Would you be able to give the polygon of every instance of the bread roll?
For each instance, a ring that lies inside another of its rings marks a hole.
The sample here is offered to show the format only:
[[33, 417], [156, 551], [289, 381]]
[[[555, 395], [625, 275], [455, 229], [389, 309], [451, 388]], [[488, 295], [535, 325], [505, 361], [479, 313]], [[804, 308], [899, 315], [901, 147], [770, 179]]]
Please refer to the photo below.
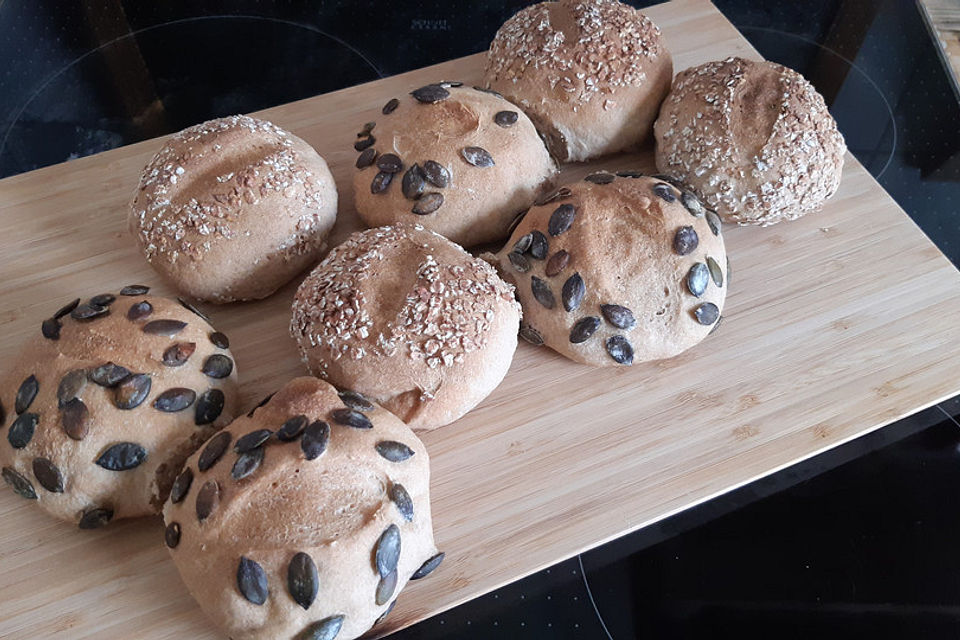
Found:
[[660, 104], [669, 89], [672, 76], [672, 61], [657, 26], [639, 11], [616, 0], [561, 0], [557, 2], [543, 2], [527, 7], [509, 19], [498, 31], [489, 49], [484, 79], [487, 86], [499, 92], [524, 110], [544, 136], [551, 153], [560, 161], [581, 161], [638, 146], [648, 138]]
[[219, 303], [264, 298], [319, 259], [337, 213], [337, 193], [333, 178], [324, 160], [306, 142], [268, 122], [244, 116], [232, 116], [195, 125], [172, 136], [144, 169], [131, 208], [128, 225], [150, 265], [183, 294], [196, 299]]
[[556, 169], [530, 120], [514, 106], [496, 94], [447, 82], [423, 86], [402, 97], [389, 99], [375, 122], [368, 123], [358, 135], [355, 147], [359, 152], [354, 179], [355, 204], [362, 220], [371, 227], [403, 223], [418, 224], [466, 247], [505, 238], [515, 217], [530, 206], [544, 183], [552, 177]]
[[81, 304], [79, 299], [61, 309], [40, 325], [0, 384], [0, 464], [4, 480], [22, 497], [33, 500], [54, 517], [78, 524], [83, 529], [99, 527], [112, 520], [158, 513], [182, 464], [201, 442], [232, 419], [237, 406], [236, 373], [226, 336], [212, 328], [207, 321], [175, 301], [146, 295], [147, 287], [131, 286], [117, 294], [100, 294]]
[[524, 314], [521, 336], [536, 344], [545, 344], [572, 360], [596, 366], [614, 366], [672, 357], [697, 344], [717, 326], [723, 307], [729, 275], [719, 218], [700, 203], [694, 195], [655, 177], [643, 177], [629, 170], [616, 175], [604, 172], [590, 175], [583, 181], [564, 186], [548, 202], [532, 208], [519, 224], [505, 248], [496, 257], [505, 279], [515, 283]]
[[846, 146], [820, 94], [797, 72], [775, 63], [731, 57], [685, 70], [677, 76], [655, 124], [657, 169], [686, 183], [726, 221], [766, 226], [819, 210], [839, 186]]
[[510, 286], [502, 281], [491, 267], [446, 239], [417, 225], [399, 225], [357, 232], [333, 250], [302, 283], [294, 299], [291, 331], [311, 372], [343, 388], [352, 388], [369, 396], [416, 429], [429, 429], [451, 423], [476, 405], [500, 383], [509, 367], [515, 350], [521, 312]]
[[443, 559], [434, 546], [429, 497], [429, 459], [423, 444], [399, 419], [355, 393], [339, 395], [330, 384], [306, 376], [290, 381], [263, 406], [234, 422], [212, 438], [187, 462], [164, 509], [166, 545], [188, 589], [208, 616], [233, 640], [261, 638], [316, 638], [349, 640], [363, 633], [388, 612], [409, 578], [424, 576]]

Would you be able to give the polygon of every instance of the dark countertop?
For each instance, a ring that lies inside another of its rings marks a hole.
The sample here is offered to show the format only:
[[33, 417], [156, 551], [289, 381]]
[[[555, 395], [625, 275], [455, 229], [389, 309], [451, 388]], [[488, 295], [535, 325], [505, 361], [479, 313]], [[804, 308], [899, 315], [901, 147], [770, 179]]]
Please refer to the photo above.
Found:
[[[960, 637], [960, 512], [954, 506], [960, 484], [960, 399], [955, 398], [852, 442], [466, 604], [393, 636], [402, 639], [464, 638], [742, 638]], [[501, 22], [526, 2], [507, 0], [482, 2], [419, 0], [407, 3], [337, 0], [301, 4], [283, 1], [163, 2], [9, 0], [0, 3], [0, 178], [174, 131], [208, 118], [260, 109], [483, 50]], [[717, 5], [765, 57], [800, 70], [822, 91], [851, 150], [955, 265], [960, 264], [960, 101], [913, 0], [716, 1]]]

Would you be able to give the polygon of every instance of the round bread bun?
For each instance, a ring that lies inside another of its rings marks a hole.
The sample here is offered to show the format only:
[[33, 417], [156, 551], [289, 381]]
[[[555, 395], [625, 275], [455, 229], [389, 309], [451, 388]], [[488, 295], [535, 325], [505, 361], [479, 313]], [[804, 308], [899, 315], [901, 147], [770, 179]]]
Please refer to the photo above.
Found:
[[499, 29], [489, 49], [484, 80], [487, 86], [499, 92], [524, 110], [544, 136], [551, 153], [561, 162], [581, 161], [638, 146], [648, 138], [660, 104], [669, 89], [672, 76], [672, 60], [662, 40], [659, 28], [641, 12], [616, 0], [562, 0], [535, 4], [518, 12]]
[[294, 299], [291, 332], [310, 371], [340, 387], [354, 389], [370, 397], [416, 429], [432, 429], [452, 422], [474, 407], [500, 383], [509, 368], [516, 345], [521, 312], [512, 288], [501, 280], [492, 267], [441, 236], [418, 225], [400, 225], [356, 232], [329, 254], [302, 283]]
[[733, 57], [684, 70], [677, 76], [655, 124], [657, 168], [660, 172], [676, 177], [691, 188], [726, 221], [766, 226], [819, 210], [839, 186], [846, 146], [820, 94], [798, 72], [774, 63]]
[[0, 463], [3, 478], [18, 495], [35, 501], [49, 514], [89, 530], [113, 520], [159, 513], [183, 461], [210, 435], [232, 420], [237, 405], [236, 374], [226, 335], [215, 331], [206, 320], [174, 300], [144, 295], [149, 288], [133, 284], [117, 294], [100, 294], [82, 303], [77, 299], [40, 324], [0, 384]]
[[641, 177], [637, 172], [601, 173], [561, 188], [549, 202], [532, 208], [519, 224], [505, 248], [496, 257], [505, 279], [514, 280], [525, 317], [520, 335], [535, 344], [545, 344], [574, 361], [597, 366], [612, 366], [673, 357], [698, 343], [715, 328], [723, 307], [729, 271], [718, 216], [702, 206], [695, 196], [655, 177]]
[[355, 207], [368, 227], [406, 223], [419, 224], [465, 247], [504, 239], [514, 218], [531, 205], [543, 184], [555, 174], [555, 166], [530, 120], [514, 106], [496, 94], [447, 82], [427, 85], [386, 103], [376, 121], [368, 123], [359, 134], [354, 147], [359, 151], [354, 178]]
[[429, 461], [426, 449], [410, 429], [390, 413], [353, 392], [339, 395], [334, 387], [315, 378], [300, 377], [283, 386], [268, 402], [215, 435], [187, 462], [163, 511], [166, 524], [165, 542], [187, 588], [209, 617], [233, 640], [261, 638], [316, 638], [348, 640], [358, 637], [387, 614], [408, 580], [424, 576], [443, 559], [434, 546], [429, 494]]
[[183, 294], [196, 299], [219, 303], [264, 298], [319, 259], [337, 212], [337, 194], [334, 180], [323, 158], [303, 140], [268, 122], [240, 115], [205, 122], [172, 135], [143, 171], [131, 208], [129, 226], [150, 265]]

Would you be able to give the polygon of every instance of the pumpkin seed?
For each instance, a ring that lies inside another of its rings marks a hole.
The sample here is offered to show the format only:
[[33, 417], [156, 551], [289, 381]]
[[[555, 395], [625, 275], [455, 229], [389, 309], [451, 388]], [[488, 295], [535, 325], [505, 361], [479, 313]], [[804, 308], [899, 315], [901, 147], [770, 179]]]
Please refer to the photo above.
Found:
[[88, 376], [91, 381], [101, 386], [109, 388], [115, 387], [132, 374], [129, 370], [112, 362], [108, 362], [89, 371]]
[[415, 90], [410, 93], [415, 99], [422, 103], [431, 104], [439, 102], [449, 97], [449, 91], [439, 84], [429, 84]]
[[585, 284], [578, 271], [565, 281], [562, 288], [562, 300], [565, 310], [569, 312], [576, 310], [581, 304], [586, 292]]
[[479, 168], [486, 168], [494, 166], [495, 162], [489, 152], [480, 147], [472, 146], [461, 148], [460, 154], [467, 163]]
[[425, 177], [419, 164], [415, 163], [404, 173], [401, 184], [401, 190], [403, 194], [407, 199], [416, 200], [423, 193], [425, 185]]
[[181, 502], [187, 494], [193, 481], [193, 472], [190, 467], [186, 467], [176, 478], [171, 488], [170, 497], [171, 503], [176, 504]]
[[31, 482], [25, 477], [10, 467], [3, 467], [1, 472], [4, 482], [18, 495], [26, 499], [37, 500], [38, 496]]
[[237, 585], [240, 592], [248, 601], [256, 605], [263, 605], [266, 601], [268, 593], [268, 583], [266, 574], [262, 567], [257, 562], [245, 557], [241, 557], [238, 565], [237, 574]]
[[281, 427], [276, 433], [277, 439], [282, 442], [292, 441], [299, 437], [306, 426], [308, 422], [307, 416], [302, 414], [293, 417], [285, 421]]
[[58, 320], [61, 319], [72, 312], [75, 308], [76, 309], [80, 302], [80, 298], [77, 298], [62, 307], [55, 313], [53, 317]]
[[74, 399], [82, 392], [86, 385], [87, 379], [87, 372], [83, 369], [74, 369], [65, 374], [58, 385], [57, 393], [58, 407], [62, 408], [69, 402]]
[[511, 127], [513, 125], [518, 121], [518, 112], [505, 110], [496, 113], [494, 117], [494, 122], [499, 126], [505, 128]]
[[204, 361], [202, 368], [202, 372], [208, 376], [217, 379], [227, 378], [233, 371], [233, 361], [227, 356], [220, 354], [213, 354]]
[[570, 254], [565, 250], [561, 249], [552, 255], [548, 261], [545, 268], [545, 274], [549, 277], [555, 276], [562, 272], [567, 266], [570, 260]]
[[156, 409], [162, 412], [172, 413], [181, 411], [191, 406], [196, 399], [196, 392], [191, 389], [179, 387], [166, 390], [155, 398], [153, 405]]
[[358, 138], [370, 135], [376, 125], [375, 121], [365, 122], [361, 131], [357, 135]]
[[541, 334], [537, 330], [530, 326], [525, 324], [522, 324], [519, 331], [519, 336], [528, 342], [536, 346], [540, 346], [543, 345], [544, 341]]
[[597, 172], [586, 176], [583, 180], [600, 185], [609, 184], [615, 180], [615, 175], [605, 171]]
[[187, 322], [171, 319], [160, 319], [146, 323], [143, 328], [143, 331], [148, 334], [172, 337], [181, 331], [187, 326]]
[[563, 233], [569, 229], [574, 221], [576, 210], [573, 205], [567, 203], [559, 206], [551, 215], [548, 225], [548, 231], [551, 236], [557, 236]]
[[371, 193], [376, 194], [384, 192], [389, 186], [393, 178], [393, 174], [387, 172], [379, 171], [374, 177], [371, 183]]
[[223, 455], [229, 446], [231, 439], [231, 433], [224, 431], [219, 432], [209, 440], [198, 458], [197, 466], [200, 472], [204, 472], [211, 468]]
[[113, 471], [125, 471], [136, 468], [146, 460], [147, 456], [147, 451], [141, 445], [131, 442], [121, 442], [111, 446], [104, 450], [96, 461], [97, 465], [105, 469]]
[[419, 215], [427, 215], [436, 212], [444, 202], [444, 198], [442, 194], [437, 192], [432, 192], [424, 195], [418, 200], [412, 209], [412, 213]]
[[445, 552], [439, 552], [423, 563], [411, 576], [410, 580], [418, 580], [427, 576], [435, 570], [442, 562], [445, 557]]
[[530, 254], [533, 258], [540, 260], [546, 259], [549, 251], [549, 242], [546, 236], [538, 230], [535, 230], [531, 232], [531, 239]]
[[687, 255], [696, 249], [699, 243], [698, 235], [692, 226], [681, 226], [676, 232], [673, 241], [673, 247], [676, 253], [680, 255]]
[[256, 471], [263, 462], [265, 452], [263, 447], [257, 447], [257, 448], [247, 451], [239, 455], [231, 470], [231, 475], [234, 480], [238, 481], [247, 477]]
[[200, 489], [197, 494], [195, 505], [196, 514], [199, 522], [201, 523], [213, 514], [219, 506], [220, 500], [220, 489], [219, 484], [212, 480], [205, 483]]
[[414, 510], [412, 500], [408, 493], [402, 485], [398, 483], [393, 483], [388, 492], [389, 497], [396, 506], [401, 515], [406, 521], [411, 522], [414, 517]]
[[95, 295], [90, 300], [90, 305], [104, 307], [111, 305], [116, 300], [116, 296], [108, 293]]
[[194, 305], [182, 297], [178, 297], [177, 300], [182, 306], [194, 314], [201, 318], [209, 324], [212, 323], [210, 317]]
[[531, 288], [534, 298], [543, 306], [548, 309], [553, 309], [555, 306], [555, 298], [547, 283], [535, 276], [531, 276]]
[[636, 325], [636, 321], [630, 309], [620, 305], [612, 304], [604, 304], [600, 306], [601, 312], [606, 320], [611, 324], [616, 327], [627, 330], [631, 329]]
[[719, 309], [715, 304], [708, 302], [700, 305], [694, 309], [694, 316], [698, 323], [705, 325], [710, 325], [717, 321], [719, 317]]
[[700, 218], [704, 216], [706, 211], [699, 199], [690, 191], [683, 191], [681, 194], [681, 202], [691, 215], [695, 217]]
[[151, 287], [144, 285], [134, 285], [128, 285], [124, 287], [120, 290], [120, 295], [125, 296], [135, 296], [144, 295], [148, 293]]
[[522, 273], [529, 272], [531, 265], [527, 257], [515, 251], [511, 251], [507, 256], [509, 261], [515, 270]]
[[666, 183], [661, 182], [654, 185], [653, 190], [654, 194], [666, 202], [673, 203], [677, 199], [672, 186]]
[[62, 474], [58, 467], [54, 463], [48, 459], [43, 457], [36, 457], [32, 463], [32, 467], [34, 475], [42, 487], [48, 491], [54, 493], [63, 493], [64, 489], [64, 482]]
[[399, 100], [396, 98], [392, 98], [386, 103], [382, 109], [382, 114], [387, 115], [391, 114], [399, 105]]
[[216, 331], [209, 334], [209, 338], [211, 342], [217, 347], [221, 349], [228, 349], [230, 345], [229, 339], [223, 332]]
[[84, 512], [77, 526], [83, 530], [90, 530], [100, 528], [108, 524], [112, 518], [114, 514], [113, 510], [109, 508], [92, 508]]
[[355, 165], [357, 169], [363, 169], [372, 165], [375, 161], [377, 157], [377, 150], [371, 147], [363, 150], [357, 158]]
[[77, 398], [73, 398], [62, 405], [60, 418], [62, 427], [65, 433], [72, 439], [77, 441], [81, 440], [88, 434], [89, 428], [87, 420], [89, 413], [88, 409], [81, 399]]
[[696, 297], [700, 297], [704, 292], [708, 284], [710, 275], [708, 268], [705, 264], [699, 262], [692, 265], [685, 279], [688, 291]]
[[723, 286], [723, 274], [718, 263], [713, 258], [708, 256], [706, 259], [709, 272], [712, 279], [718, 288]]
[[183, 365], [189, 359], [196, 349], [196, 343], [192, 342], [182, 342], [173, 344], [164, 351], [162, 355], [162, 363], [167, 366], [176, 367]]
[[17, 414], [21, 414], [29, 408], [35, 399], [39, 389], [39, 384], [35, 375], [31, 374], [20, 385], [16, 394], [14, 407]]
[[114, 390], [114, 403], [117, 408], [124, 410], [130, 410], [135, 408], [141, 404], [146, 398], [150, 391], [152, 383], [148, 374], [134, 374], [126, 378], [117, 385]]
[[375, 601], [378, 606], [384, 605], [389, 602], [395, 592], [398, 580], [398, 575], [396, 569], [381, 578], [378, 584], [375, 595]]
[[515, 242], [513, 246], [512, 251], [520, 254], [524, 253], [531, 247], [533, 238], [531, 233], [527, 233], [522, 236]]
[[331, 412], [332, 419], [338, 424], [355, 428], [364, 429], [369, 429], [373, 426], [369, 419], [364, 414], [352, 409], [336, 409]]
[[314, 460], [324, 453], [328, 444], [330, 433], [330, 427], [328, 423], [318, 420], [306, 427], [301, 438], [301, 448], [306, 460]]
[[32, 413], [23, 413], [18, 416], [11, 425], [8, 431], [8, 441], [14, 449], [22, 449], [31, 441], [39, 420], [38, 414]]
[[562, 187], [556, 190], [542, 194], [535, 200], [534, 204], [537, 206], [542, 206], [554, 201], [567, 198], [571, 196], [573, 192], [567, 187]]
[[134, 303], [130, 306], [127, 312], [127, 319], [135, 322], [143, 319], [149, 316], [153, 310], [151, 303], [144, 301]]
[[416, 454], [410, 447], [400, 442], [387, 440], [378, 442], [375, 446], [378, 453], [384, 458], [392, 462], [403, 462]]
[[633, 363], [634, 353], [632, 346], [624, 336], [616, 335], [607, 339], [605, 345], [608, 353], [614, 361], [620, 364], [629, 365]]
[[94, 305], [89, 303], [84, 303], [73, 309], [70, 313], [71, 318], [78, 321], [89, 321], [101, 316], [109, 314], [109, 307], [105, 306]]
[[575, 323], [571, 330], [569, 337], [569, 341], [574, 344], [582, 343], [588, 340], [600, 327], [601, 323], [600, 318], [594, 316], [590, 316], [581, 319]]
[[178, 522], [171, 522], [165, 529], [164, 537], [165, 543], [168, 548], [173, 549], [178, 546], [181, 536], [181, 528]]
[[364, 151], [372, 147], [372, 145], [376, 143], [376, 138], [372, 135], [368, 135], [355, 141], [353, 146], [355, 150], [359, 152]]
[[448, 186], [450, 178], [448, 170], [444, 166], [433, 160], [429, 160], [424, 163], [423, 172], [426, 179], [432, 184], [440, 188], [444, 188]]
[[721, 220], [714, 211], [707, 210], [705, 215], [707, 223], [710, 228], [712, 233], [716, 236], [720, 236], [722, 228]]
[[380, 156], [376, 162], [377, 167], [383, 172], [394, 174], [399, 173], [403, 168], [403, 162], [396, 154], [388, 153]]
[[296, 640], [334, 640], [340, 632], [344, 619], [344, 615], [335, 615], [311, 624], [300, 634], [296, 638]]
[[616, 172], [616, 176], [620, 177], [629, 178], [640, 178], [645, 176], [642, 172], [635, 170], [621, 170]]
[[376, 543], [374, 551], [375, 566], [380, 576], [383, 577], [396, 570], [401, 551], [401, 537], [399, 528], [394, 524], [390, 524], [383, 532]]
[[41, 327], [41, 332], [44, 338], [52, 340], [58, 340], [60, 336], [60, 332], [62, 328], [61, 322], [57, 319], [53, 318], [42, 320]]
[[195, 407], [195, 425], [200, 426], [212, 423], [221, 415], [225, 402], [225, 394], [219, 389], [209, 389], [200, 395]]
[[312, 558], [307, 553], [299, 552], [294, 555], [288, 566], [287, 579], [288, 590], [293, 600], [305, 610], [308, 610], [314, 601], [318, 592], [319, 582], [317, 567]]
[[238, 453], [245, 453], [253, 450], [264, 444], [272, 435], [272, 431], [268, 429], [258, 429], [244, 435], [237, 440], [234, 446], [234, 451]]
[[361, 393], [351, 390], [339, 391], [338, 395], [343, 403], [350, 408], [365, 412], [374, 410], [375, 408], [374, 404]]

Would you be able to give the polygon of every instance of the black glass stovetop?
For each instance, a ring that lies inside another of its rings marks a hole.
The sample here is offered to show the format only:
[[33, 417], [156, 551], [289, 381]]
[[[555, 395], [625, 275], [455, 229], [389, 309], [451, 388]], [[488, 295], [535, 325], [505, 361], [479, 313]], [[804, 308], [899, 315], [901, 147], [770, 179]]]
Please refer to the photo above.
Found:
[[[527, 578], [393, 635], [403, 640], [514, 638], [935, 638], [960, 638], [960, 422], [960, 399], [954, 398], [857, 440]], [[411, 0], [403, 4], [386, 0], [260, 1], [0, 0], [0, 178], [171, 132], [209, 118], [257, 110], [484, 50], [501, 22], [526, 3], [516, 0]], [[960, 97], [915, 0], [715, 0], [718, 7], [766, 58], [795, 68], [810, 79], [827, 100], [851, 151], [956, 265], [960, 263]]]

